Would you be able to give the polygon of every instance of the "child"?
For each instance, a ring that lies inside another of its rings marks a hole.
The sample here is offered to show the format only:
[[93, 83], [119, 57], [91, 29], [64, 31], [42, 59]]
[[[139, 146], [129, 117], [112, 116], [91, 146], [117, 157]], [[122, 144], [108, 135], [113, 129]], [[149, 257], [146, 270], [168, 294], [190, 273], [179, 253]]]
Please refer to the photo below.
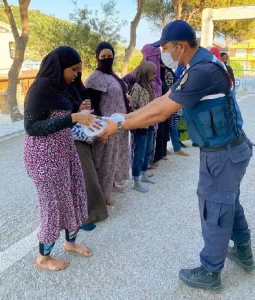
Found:
[[[151, 126], [147, 128], [136, 129], [134, 132], [134, 155], [132, 167], [132, 174], [134, 182], [133, 188], [138, 191], [145, 193], [149, 191], [148, 187], [141, 186], [140, 181], [146, 182], [154, 184], [156, 182], [147, 176], [146, 173], [148, 166], [151, 153], [153, 149], [153, 140], [154, 128], [155, 127]], [[154, 79], [155, 81], [157, 68], [155, 64], [151, 62], [147, 61], [143, 61], [138, 67], [135, 72], [136, 78], [136, 82], [133, 87], [130, 93], [132, 100], [132, 109], [136, 110], [143, 107], [156, 98], [155, 93], [151, 84]]]

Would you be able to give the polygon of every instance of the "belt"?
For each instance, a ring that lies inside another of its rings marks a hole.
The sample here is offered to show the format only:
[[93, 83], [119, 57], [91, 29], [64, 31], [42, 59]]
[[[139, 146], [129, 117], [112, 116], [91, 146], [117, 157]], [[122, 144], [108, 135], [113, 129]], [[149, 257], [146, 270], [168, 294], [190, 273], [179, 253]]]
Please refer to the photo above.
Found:
[[200, 151], [205, 152], [215, 152], [225, 150], [227, 150], [229, 144], [230, 145], [232, 149], [233, 148], [238, 146], [244, 142], [245, 141], [245, 137], [242, 135], [240, 135], [237, 137], [229, 143], [226, 144], [218, 147], [202, 147], [201, 146]]

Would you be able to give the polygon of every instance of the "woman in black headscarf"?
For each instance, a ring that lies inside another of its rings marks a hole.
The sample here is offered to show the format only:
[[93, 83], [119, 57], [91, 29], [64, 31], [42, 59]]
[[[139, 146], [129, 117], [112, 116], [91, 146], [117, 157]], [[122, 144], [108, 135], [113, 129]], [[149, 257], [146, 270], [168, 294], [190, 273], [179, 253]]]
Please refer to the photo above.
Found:
[[29, 176], [33, 181], [37, 190], [40, 209], [40, 228], [38, 233], [39, 245], [39, 254], [36, 261], [36, 266], [41, 269], [54, 270], [63, 270], [69, 265], [68, 261], [61, 259], [56, 259], [50, 256], [51, 251], [60, 234], [61, 229], [65, 229], [66, 240], [64, 247], [66, 251], [76, 252], [84, 256], [91, 256], [91, 251], [87, 248], [74, 243], [80, 225], [84, 223], [87, 217], [86, 189], [79, 159], [72, 137], [71, 128], [76, 121], [92, 128], [96, 127], [96, 117], [90, 114], [72, 113], [73, 104], [66, 91], [67, 85], [74, 80], [81, 65], [80, 55], [72, 48], [63, 46], [56, 49], [47, 55], [43, 60], [39, 71], [34, 82], [28, 92], [25, 102], [24, 124], [26, 132], [24, 146], [24, 162]]
[[[127, 92], [127, 88], [124, 82], [114, 73], [113, 68], [114, 57], [115, 53], [113, 47], [108, 42], [101, 42], [96, 49], [96, 57], [98, 64], [97, 68], [89, 77], [86, 82], [86, 86], [89, 92], [93, 107], [97, 115], [109, 116], [115, 113], [127, 113], [130, 111], [129, 102], [126, 94]], [[123, 132], [116, 136], [112, 136], [103, 141], [97, 140], [95, 141], [92, 146], [93, 157], [99, 180], [102, 189], [107, 203], [109, 205], [114, 205], [114, 200], [110, 197], [115, 183], [120, 183], [129, 178], [129, 165], [128, 161], [129, 151], [129, 139], [128, 132]]]
[[[92, 156], [92, 145], [86, 141], [79, 140], [75, 140], [75, 145], [77, 149], [80, 159], [82, 167], [84, 177], [86, 185], [87, 198], [88, 210], [88, 218], [85, 224], [79, 228], [81, 229], [88, 230], [92, 230], [97, 226], [93, 222], [101, 221], [107, 218], [108, 214], [106, 205], [103, 193], [100, 185], [95, 167]], [[74, 109], [82, 109], [91, 110], [89, 96], [87, 90], [82, 82], [82, 74], [83, 73], [79, 72], [73, 83], [68, 86], [68, 93], [73, 99]]]

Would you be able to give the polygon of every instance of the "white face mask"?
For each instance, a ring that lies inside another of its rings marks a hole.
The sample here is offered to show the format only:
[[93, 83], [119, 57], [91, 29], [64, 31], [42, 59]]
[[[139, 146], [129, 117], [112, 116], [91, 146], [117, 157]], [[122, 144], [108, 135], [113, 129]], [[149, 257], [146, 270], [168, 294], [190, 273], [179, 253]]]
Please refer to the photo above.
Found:
[[174, 61], [172, 58], [171, 54], [168, 52], [162, 52], [161, 54], [161, 58], [165, 66], [172, 69], [176, 69], [178, 66], [178, 61]]
[[167, 66], [169, 68], [174, 69], [174, 70], [178, 68], [179, 60], [181, 58], [182, 54], [182, 52], [178, 60], [177, 61], [173, 60], [171, 53], [177, 48], [175, 47], [170, 53], [168, 52], [162, 52], [161, 54], [161, 58], [165, 66]]

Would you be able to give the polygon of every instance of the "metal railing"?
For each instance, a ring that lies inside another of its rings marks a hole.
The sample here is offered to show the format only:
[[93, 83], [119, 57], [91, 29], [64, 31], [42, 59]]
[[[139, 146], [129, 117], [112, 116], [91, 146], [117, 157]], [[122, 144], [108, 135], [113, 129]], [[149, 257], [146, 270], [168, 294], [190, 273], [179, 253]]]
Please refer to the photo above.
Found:
[[241, 93], [255, 93], [255, 70], [240, 70], [234, 69], [235, 79], [236, 80], [235, 84], [236, 88], [236, 92]]

